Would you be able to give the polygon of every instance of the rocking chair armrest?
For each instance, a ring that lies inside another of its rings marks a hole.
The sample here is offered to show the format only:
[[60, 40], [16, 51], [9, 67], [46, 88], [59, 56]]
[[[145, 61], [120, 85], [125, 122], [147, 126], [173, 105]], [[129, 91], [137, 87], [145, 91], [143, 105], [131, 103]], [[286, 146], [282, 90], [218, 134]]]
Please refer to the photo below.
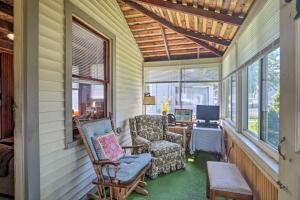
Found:
[[134, 149], [143, 148], [147, 145], [143, 144], [137, 144], [139, 145], [128, 146], [124, 146], [121, 148], [126, 149]]
[[102, 160], [98, 161], [100, 160], [96, 160], [92, 163], [95, 165], [111, 165], [118, 166], [121, 164], [117, 161], [113, 161], [106, 159], [108, 160]]

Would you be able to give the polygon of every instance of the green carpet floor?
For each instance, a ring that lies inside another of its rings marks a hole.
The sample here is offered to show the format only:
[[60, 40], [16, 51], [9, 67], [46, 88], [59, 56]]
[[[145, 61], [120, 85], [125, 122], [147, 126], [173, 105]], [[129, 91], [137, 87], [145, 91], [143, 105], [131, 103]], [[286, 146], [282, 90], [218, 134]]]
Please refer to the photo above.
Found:
[[193, 156], [189, 156], [187, 163], [186, 168], [169, 174], [160, 176], [154, 180], [147, 180], [147, 189], [149, 192], [149, 196], [143, 196], [136, 193], [132, 193], [127, 200], [206, 200], [206, 168], [205, 170], [206, 161], [213, 161], [218, 160], [213, 155], [206, 153], [201, 152]]

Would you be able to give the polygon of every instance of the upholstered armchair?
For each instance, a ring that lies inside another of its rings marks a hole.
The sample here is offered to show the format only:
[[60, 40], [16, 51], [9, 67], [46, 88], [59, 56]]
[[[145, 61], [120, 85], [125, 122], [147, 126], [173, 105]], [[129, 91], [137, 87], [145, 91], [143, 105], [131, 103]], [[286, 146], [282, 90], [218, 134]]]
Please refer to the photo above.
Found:
[[171, 172], [185, 167], [185, 151], [183, 147], [183, 139], [182, 135], [167, 131], [168, 127], [167, 116], [153, 115], [140, 115], [133, 118], [129, 119], [131, 136], [132, 137], [133, 145], [138, 145], [142, 144], [146, 146], [147, 150], [152, 153], [152, 163], [150, 169], [147, 174], [153, 179], [157, 177], [158, 175], [163, 173], [166, 174]]

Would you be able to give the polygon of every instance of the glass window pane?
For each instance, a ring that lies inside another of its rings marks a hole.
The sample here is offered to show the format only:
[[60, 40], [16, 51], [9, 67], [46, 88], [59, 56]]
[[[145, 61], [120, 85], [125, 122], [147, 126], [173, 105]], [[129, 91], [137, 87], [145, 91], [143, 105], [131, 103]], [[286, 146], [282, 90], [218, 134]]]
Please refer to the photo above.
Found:
[[262, 98], [263, 102], [262, 103], [262, 139], [269, 144], [276, 148], [278, 147], [279, 139], [279, 118], [280, 96], [280, 49], [278, 48], [266, 56], [264, 60], [263, 77], [262, 86], [263, 84]]
[[146, 91], [150, 93], [153, 97], [154, 95], [156, 99], [156, 105], [146, 105], [146, 113], [149, 114], [161, 114], [162, 112], [162, 108], [163, 102], [167, 101], [169, 104], [169, 113], [174, 113], [174, 109], [178, 107], [180, 107], [179, 102], [179, 84], [177, 83], [154, 83], [152, 84], [146, 84]]
[[236, 122], [236, 99], [237, 87], [236, 76], [234, 73], [231, 78], [231, 119], [235, 124]]
[[219, 88], [219, 84], [217, 83], [183, 83], [182, 86], [182, 93], [181, 98], [182, 104], [182, 108], [188, 109], [192, 109], [194, 116], [196, 113], [196, 106], [199, 105], [218, 105], [218, 100], [219, 94], [218, 96]]
[[104, 91], [104, 85], [99, 83], [100, 84], [93, 84], [93, 86], [90, 82], [86, 82], [82, 81], [80, 83], [76, 82], [74, 83], [73, 81], [73, 85], [78, 83], [78, 89], [73, 89], [72, 92], [72, 115], [77, 117], [82, 120], [91, 120], [103, 118], [105, 117], [105, 103], [104, 98], [105, 100]]
[[199, 68], [183, 69], [182, 71], [183, 81], [218, 81], [219, 79], [219, 68], [217, 67], [207, 67], [205, 68]]
[[229, 119], [231, 119], [231, 111], [232, 113], [231, 104], [231, 97], [232, 99], [231, 92], [231, 85], [230, 78], [228, 78], [227, 80], [226, 78], [225, 85], [225, 91], [226, 97], [225, 101], [226, 105], [225, 110], [226, 114], [225, 112], [226, 116], [225, 117]]
[[247, 129], [256, 136], [258, 136], [259, 132], [259, 77], [260, 61], [258, 61], [248, 66], [247, 71], [247, 82], [248, 110], [247, 115], [248, 113], [247, 122]]

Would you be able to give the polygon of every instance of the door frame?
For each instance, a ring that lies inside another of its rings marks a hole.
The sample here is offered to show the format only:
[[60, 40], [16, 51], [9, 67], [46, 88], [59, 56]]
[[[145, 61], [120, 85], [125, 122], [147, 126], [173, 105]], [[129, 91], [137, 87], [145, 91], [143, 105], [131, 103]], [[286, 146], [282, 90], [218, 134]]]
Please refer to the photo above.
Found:
[[14, 114], [15, 126], [14, 134], [15, 146], [15, 199], [22, 200], [36, 200], [40, 199], [40, 181], [39, 134], [39, 80], [38, 56], [39, 42], [39, 16], [39, 0], [14, 0], [14, 31], [15, 35], [14, 44], [14, 92], [15, 110]]

